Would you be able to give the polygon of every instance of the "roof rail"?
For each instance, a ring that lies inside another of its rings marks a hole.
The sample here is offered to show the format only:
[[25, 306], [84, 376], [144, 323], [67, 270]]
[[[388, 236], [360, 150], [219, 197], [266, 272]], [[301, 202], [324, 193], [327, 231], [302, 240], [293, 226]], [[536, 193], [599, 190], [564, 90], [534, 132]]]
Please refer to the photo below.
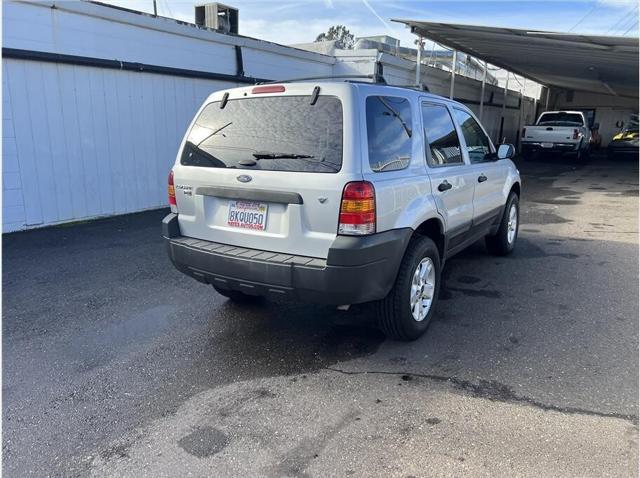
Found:
[[284, 83], [287, 83], [299, 81], [320, 80], [331, 80], [342, 79], [346, 81], [353, 80], [367, 79], [372, 80], [372, 83], [386, 85], [387, 83], [383, 75], [383, 63], [379, 60], [375, 62], [375, 71], [373, 74], [365, 75], [345, 75], [323, 76], [312, 77], [296, 78], [286, 80], [274, 81], [269, 81], [258, 83], [256, 84]]
[[377, 83], [386, 84], [386, 81], [381, 76], [373, 74], [367, 75], [342, 75], [324, 76], [308, 77], [294, 78], [283, 80], [275, 80], [260, 82], [256, 84], [288, 83], [301, 81], [320, 80], [344, 80], [346, 81], [354, 79], [368, 79], [373, 80], [372, 83]]
[[390, 86], [409, 89], [415, 90], [417, 91], [430, 92], [428, 86], [424, 84], [420, 85], [410, 84], [412, 85], [397, 85], [393, 84], [395, 85], [388, 85]]

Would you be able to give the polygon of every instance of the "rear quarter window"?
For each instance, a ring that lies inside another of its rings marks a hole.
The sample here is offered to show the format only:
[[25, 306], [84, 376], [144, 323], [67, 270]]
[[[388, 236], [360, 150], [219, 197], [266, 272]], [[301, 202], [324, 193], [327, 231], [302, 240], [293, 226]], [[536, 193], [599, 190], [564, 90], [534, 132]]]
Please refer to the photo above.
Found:
[[371, 168], [374, 172], [383, 172], [403, 169], [407, 168], [410, 162], [412, 150], [412, 124], [411, 103], [407, 98], [384, 96], [371, 96], [366, 99], [366, 119], [369, 163]]

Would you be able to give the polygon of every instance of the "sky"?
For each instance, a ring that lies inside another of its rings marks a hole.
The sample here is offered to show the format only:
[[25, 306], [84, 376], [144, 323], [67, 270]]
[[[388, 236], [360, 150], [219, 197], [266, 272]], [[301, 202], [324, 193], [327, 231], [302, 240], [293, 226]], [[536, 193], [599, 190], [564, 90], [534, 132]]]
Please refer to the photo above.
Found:
[[[397, 18], [566, 32], [629, 36], [638, 35], [638, 0], [587, 0], [559, 1], [555, 0], [519, 1], [496, 0], [492, 1], [480, 1], [440, 0], [432, 1], [410, 0], [301, 0], [297, 1], [255, 0], [223, 0], [222, 3], [237, 7], [240, 12], [240, 34], [284, 44], [306, 43], [314, 41], [315, 37], [333, 25], [344, 24], [356, 37], [385, 34], [400, 39], [403, 46], [412, 46], [415, 38], [404, 25], [391, 22], [390, 18]], [[207, 0], [157, 0], [158, 14], [190, 22], [194, 21], [194, 4], [205, 4]], [[101, 0], [101, 1], [147, 12], [153, 12], [153, 0]]]

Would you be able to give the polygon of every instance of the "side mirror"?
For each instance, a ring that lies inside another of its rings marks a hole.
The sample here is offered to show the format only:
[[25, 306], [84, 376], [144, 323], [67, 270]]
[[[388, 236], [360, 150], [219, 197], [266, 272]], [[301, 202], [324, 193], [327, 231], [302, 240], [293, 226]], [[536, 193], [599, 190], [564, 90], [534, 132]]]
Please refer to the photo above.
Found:
[[506, 144], [501, 144], [498, 146], [497, 155], [497, 159], [510, 159], [514, 157], [515, 155], [515, 149], [513, 145], [512, 144], [508, 144], [504, 143]]

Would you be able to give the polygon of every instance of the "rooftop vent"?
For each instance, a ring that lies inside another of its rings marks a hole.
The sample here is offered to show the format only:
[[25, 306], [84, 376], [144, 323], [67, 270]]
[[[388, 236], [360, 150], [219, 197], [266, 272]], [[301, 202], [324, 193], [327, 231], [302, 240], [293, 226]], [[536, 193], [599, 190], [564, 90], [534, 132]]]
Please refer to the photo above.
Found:
[[237, 8], [232, 7], [218, 3], [209, 3], [195, 6], [195, 21], [196, 25], [217, 30], [226, 33], [238, 34], [239, 18], [239, 12]]

